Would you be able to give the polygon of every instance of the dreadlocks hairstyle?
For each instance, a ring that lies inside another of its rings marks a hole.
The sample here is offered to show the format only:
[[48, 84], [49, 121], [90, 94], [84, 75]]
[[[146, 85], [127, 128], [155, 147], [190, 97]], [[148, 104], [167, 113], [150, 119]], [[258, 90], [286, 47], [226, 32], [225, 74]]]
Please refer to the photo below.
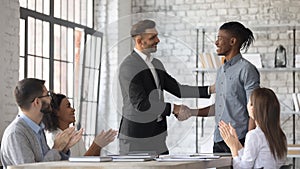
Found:
[[225, 30], [229, 32], [230, 34], [236, 38], [237, 38], [237, 40], [241, 50], [243, 50], [244, 50], [244, 48], [246, 53], [249, 47], [254, 41], [255, 39], [251, 30], [250, 29], [245, 27], [245, 26], [238, 22], [226, 22], [228, 23], [224, 23], [220, 28], [220, 30]]

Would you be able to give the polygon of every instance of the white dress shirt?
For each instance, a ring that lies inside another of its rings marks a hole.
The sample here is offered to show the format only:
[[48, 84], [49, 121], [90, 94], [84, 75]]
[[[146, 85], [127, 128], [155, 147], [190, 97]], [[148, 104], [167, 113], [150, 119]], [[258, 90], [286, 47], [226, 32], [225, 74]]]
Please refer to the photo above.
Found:
[[279, 169], [281, 165], [283, 165], [284, 164], [286, 159], [274, 159], [269, 147], [268, 142], [263, 132], [260, 127], [256, 127], [256, 128], [248, 132], [246, 135], [245, 143], [244, 148], [238, 151], [238, 156], [234, 157], [233, 160], [233, 168], [236, 169], [264, 168], [265, 169]]

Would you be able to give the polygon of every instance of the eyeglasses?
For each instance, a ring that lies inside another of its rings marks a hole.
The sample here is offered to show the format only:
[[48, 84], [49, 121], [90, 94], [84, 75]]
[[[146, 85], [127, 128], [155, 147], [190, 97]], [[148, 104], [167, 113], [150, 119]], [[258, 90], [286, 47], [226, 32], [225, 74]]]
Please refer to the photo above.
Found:
[[[36, 97], [37, 98], [50, 97], [52, 98], [53, 92], [51, 91], [47, 91], [47, 94], [45, 95], [40, 96]], [[30, 102], [33, 102], [35, 99], [34, 97], [34, 99]]]
[[38, 98], [48, 97], [52, 97], [52, 92], [51, 91], [47, 91], [47, 93], [48, 94], [37, 97]]

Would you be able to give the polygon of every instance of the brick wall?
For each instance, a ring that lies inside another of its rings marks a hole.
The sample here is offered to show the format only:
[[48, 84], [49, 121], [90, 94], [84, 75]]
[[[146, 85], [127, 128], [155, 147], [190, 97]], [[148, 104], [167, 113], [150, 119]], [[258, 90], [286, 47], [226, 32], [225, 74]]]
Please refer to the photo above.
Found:
[[[161, 27], [160, 32], [161, 41], [157, 55], [165, 64], [167, 70], [182, 83], [195, 84], [195, 78], [192, 71], [195, 67], [196, 39], [196, 28], [200, 29], [199, 44], [199, 52], [208, 52], [215, 51], [214, 44], [217, 28], [226, 21], [240, 21], [246, 26], [253, 30], [256, 40], [253, 46], [250, 47], [249, 53], [260, 53], [264, 67], [270, 68], [274, 66], [274, 53], [277, 46], [281, 44], [287, 49], [287, 66], [292, 67], [293, 39], [292, 25], [299, 25], [300, 13], [300, 1], [294, 0], [281, 1], [277, 0], [245, 0], [241, 1], [237, 0], [163, 0], [133, 0], [132, 13], [142, 15], [156, 20]], [[289, 112], [292, 107], [291, 92], [299, 92], [300, 82], [300, 73], [295, 73], [295, 86], [292, 85], [293, 76], [291, 72], [261, 72], [261, 86], [272, 88], [278, 96], [281, 102], [288, 106], [282, 106], [283, 112]], [[188, 153], [196, 151], [195, 140], [195, 118], [191, 119], [187, 122], [179, 123], [173, 118], [169, 118], [169, 132], [168, 143], [171, 153]], [[200, 117], [198, 123], [200, 152], [212, 152], [212, 136], [214, 120], [211, 118], [205, 118], [203, 122], [204, 130], [201, 138], [201, 130], [202, 120]], [[288, 138], [288, 143], [292, 143], [292, 121], [290, 115], [282, 114], [282, 126]], [[207, 73], [204, 78], [205, 84], [214, 83], [214, 73]], [[300, 30], [296, 30], [296, 53], [300, 53]], [[298, 119], [300, 117], [296, 116], [296, 140], [300, 140]], [[202, 41], [202, 27], [205, 31], [205, 36], [204, 41]], [[185, 101], [180, 102], [193, 106], [193, 102]], [[179, 100], [168, 95], [169, 100]]]
[[[156, 21], [160, 33], [159, 37], [161, 41], [155, 56], [161, 59], [169, 73], [175, 77], [179, 82], [192, 85], [196, 85], [194, 69], [196, 64], [197, 42], [196, 29], [199, 29], [198, 52], [214, 52], [215, 48], [214, 43], [218, 27], [225, 22], [234, 20], [242, 22], [245, 26], [250, 28], [254, 33], [256, 40], [247, 53], [260, 53], [263, 66], [267, 68], [274, 68], [274, 55], [276, 47], [281, 44], [287, 49], [287, 66], [292, 67], [293, 41], [293, 31], [291, 26], [299, 24], [300, 12], [300, 1], [296, 0], [288, 0], [284, 1], [274, 0], [245, 0], [241, 1], [237, 0], [148, 0], [133, 0], [128, 2], [133, 6], [128, 11], [131, 15], [131, 21], [126, 26], [122, 25], [118, 25], [119, 30], [124, 28], [140, 19], [150, 18]], [[196, 151], [196, 119], [192, 118], [184, 122], [177, 122], [174, 117], [169, 117], [169, 128], [168, 145], [172, 153], [188, 153]], [[294, 90], [299, 93], [300, 82], [300, 73], [295, 73], [295, 88], [292, 84], [293, 77], [291, 72], [261, 72], [261, 86], [272, 88], [278, 96], [281, 102], [288, 106], [282, 108], [284, 112], [288, 112], [292, 105], [291, 94]], [[198, 118], [198, 134], [199, 152], [212, 152], [212, 137], [214, 122], [214, 118]], [[292, 144], [292, 121], [289, 115], [282, 114], [282, 126], [285, 131], [288, 138], [288, 142]], [[192, 107], [196, 107], [195, 99], [178, 99], [166, 93], [166, 100], [187, 104]], [[104, 15], [112, 15], [112, 13], [120, 13], [123, 4], [117, 4], [112, 12], [107, 10], [96, 10]], [[215, 79], [215, 73], [206, 73], [204, 76], [204, 85], [214, 83]], [[125, 16], [115, 15], [110, 19], [110, 23], [121, 19]], [[300, 44], [300, 30], [296, 30], [296, 44]], [[197, 106], [204, 106], [207, 102], [200, 100]], [[298, 121], [300, 117], [296, 116], [296, 131], [299, 129]], [[108, 84], [108, 89], [112, 91], [113, 81]], [[296, 53], [300, 53], [300, 46], [296, 45]], [[296, 132], [296, 140], [300, 140], [300, 135]], [[201, 84], [202, 76], [199, 76], [199, 80], [198, 84]], [[123, 37], [117, 37], [117, 42], [122, 40]], [[99, 23], [103, 23], [103, 19], [98, 19]], [[119, 56], [110, 55], [110, 59], [113, 57], [121, 57]], [[202, 32], [204, 29], [205, 35], [203, 39]], [[119, 64], [122, 59], [118, 59]], [[109, 23], [107, 19], [105, 24]], [[203, 124], [204, 130], [201, 129]]]
[[18, 79], [19, 57], [19, 0], [10, 0], [8, 1], [2, 1], [0, 8], [0, 40], [0, 75], [1, 82], [0, 85], [0, 117], [1, 115], [0, 124], [0, 138], [2, 138], [3, 132], [6, 127], [15, 116], [17, 113], [17, 107], [16, 107], [13, 95], [13, 90]]

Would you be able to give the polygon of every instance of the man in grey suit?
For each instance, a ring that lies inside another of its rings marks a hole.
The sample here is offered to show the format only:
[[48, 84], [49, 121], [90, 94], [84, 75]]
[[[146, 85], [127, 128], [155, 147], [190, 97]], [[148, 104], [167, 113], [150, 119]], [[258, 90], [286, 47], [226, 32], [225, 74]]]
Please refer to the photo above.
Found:
[[43, 114], [53, 112], [50, 105], [51, 99], [51, 92], [48, 91], [44, 85], [46, 81], [32, 78], [27, 78], [18, 82], [14, 92], [16, 101], [22, 112], [13, 120], [9, 126], [5, 129], [1, 144], [1, 159], [4, 169], [8, 166], [27, 163], [51, 161], [66, 160], [69, 156], [69, 148], [79, 141], [82, 135], [81, 133], [75, 131], [74, 126], [65, 130], [57, 136], [54, 142], [54, 145], [51, 150], [47, 145], [43, 129], [45, 125], [41, 122], [42, 120]]
[[131, 35], [135, 43], [135, 46], [131, 54], [124, 59], [119, 68], [119, 80], [121, 88], [123, 100], [122, 117], [119, 130], [120, 148], [120, 154], [126, 154], [133, 151], [153, 151], [159, 154], [169, 154], [166, 143], [167, 131], [167, 122], [166, 117], [170, 115], [172, 111], [175, 114], [179, 120], [185, 120], [189, 115], [189, 109], [183, 105], [177, 105], [165, 102], [163, 94], [164, 90], [180, 98], [209, 98], [210, 96], [208, 86], [200, 87], [196, 87], [179, 84], [176, 80], [167, 73], [161, 61], [151, 56], [151, 53], [156, 52], [157, 48], [157, 45], [160, 41], [158, 37], [158, 33], [155, 27], [155, 22], [151, 20], [142, 20], [132, 26]]

